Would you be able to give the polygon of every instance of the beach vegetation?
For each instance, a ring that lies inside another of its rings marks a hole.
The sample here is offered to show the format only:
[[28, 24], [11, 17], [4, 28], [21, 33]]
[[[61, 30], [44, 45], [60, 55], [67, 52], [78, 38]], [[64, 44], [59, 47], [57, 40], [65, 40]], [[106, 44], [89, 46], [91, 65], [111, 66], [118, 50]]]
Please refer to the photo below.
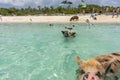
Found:
[[23, 8], [19, 9], [14, 7], [6, 8], [0, 8], [0, 15], [7, 16], [19, 16], [34, 15], [59, 15], [57, 14], [61, 15], [59, 14], [63, 15], [64, 13], [64, 15], [75, 14], [81, 14], [84, 10], [86, 14], [87, 12], [88, 14], [92, 12], [92, 8], [96, 8], [95, 9], [96, 12], [100, 12], [101, 9], [103, 14], [104, 12], [105, 14], [105, 9], [108, 7], [110, 12], [112, 12], [112, 10], [116, 7], [111, 6], [101, 6], [93, 4], [87, 4], [87, 6], [86, 7], [82, 7], [81, 3], [80, 5], [77, 6], [79, 7], [74, 8], [76, 7], [64, 7], [60, 6], [56, 7], [51, 6], [49, 7], [46, 6], [42, 8], [39, 4], [39, 6], [36, 7], [38, 8], [33, 8], [30, 6], [26, 7], [28, 8]]

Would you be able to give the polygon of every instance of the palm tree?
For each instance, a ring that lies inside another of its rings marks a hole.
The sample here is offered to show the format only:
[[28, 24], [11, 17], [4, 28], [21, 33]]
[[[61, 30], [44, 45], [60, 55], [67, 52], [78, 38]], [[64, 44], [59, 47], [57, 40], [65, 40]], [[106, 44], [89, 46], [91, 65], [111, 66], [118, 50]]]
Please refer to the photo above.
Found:
[[72, 3], [72, 2], [65, 0], [60, 3], [67, 5], [68, 8], [70, 8], [70, 7]]
[[87, 6], [85, 2], [85, 0], [81, 0], [81, 3], [82, 7], [86, 7]]
[[60, 3], [65, 4], [67, 3], [67, 0], [65, 0]]
[[39, 6], [37, 6], [40, 11], [41, 7], [40, 4]]
[[68, 1], [70, 2], [67, 2], [68, 6], [68, 8], [70, 8], [72, 3], [73, 2]]

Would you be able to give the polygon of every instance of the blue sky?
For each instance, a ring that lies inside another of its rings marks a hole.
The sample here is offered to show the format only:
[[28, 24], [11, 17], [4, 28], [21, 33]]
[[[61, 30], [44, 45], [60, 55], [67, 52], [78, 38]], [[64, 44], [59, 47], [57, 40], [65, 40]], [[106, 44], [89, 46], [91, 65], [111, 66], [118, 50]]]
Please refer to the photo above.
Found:
[[[0, 7], [13, 7], [22, 8], [30, 6], [33, 7], [37, 7], [39, 4], [41, 7], [48, 6], [55, 6], [55, 7], [60, 5], [61, 1], [64, 1], [62, 0], [0, 0]], [[108, 5], [117, 6], [120, 6], [120, 0], [86, 0], [86, 3], [91, 4]], [[73, 2], [72, 6], [77, 7], [75, 6], [79, 6], [77, 5], [81, 3], [81, 0], [67, 0]]]

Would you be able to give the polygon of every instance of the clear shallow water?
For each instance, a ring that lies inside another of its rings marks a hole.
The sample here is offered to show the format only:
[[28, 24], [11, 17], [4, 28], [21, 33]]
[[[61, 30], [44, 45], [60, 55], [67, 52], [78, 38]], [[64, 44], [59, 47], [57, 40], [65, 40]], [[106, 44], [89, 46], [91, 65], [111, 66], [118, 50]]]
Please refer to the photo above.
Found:
[[61, 30], [65, 30], [65, 28], [73, 24], [54, 24], [54, 26], [50, 27], [49, 24], [39, 23], [33, 23], [35, 24], [30, 23], [26, 23], [22, 24], [18, 23], [1, 23], [0, 26], [0, 80], [74, 80], [76, 79], [75, 70], [77, 69], [77, 65], [75, 59], [75, 54], [79, 54], [83, 60], [88, 59], [88, 58], [103, 54], [105, 53], [118, 52], [120, 51], [120, 24], [94, 24], [96, 25], [90, 27], [86, 24], [74, 24], [75, 26], [74, 30], [75, 30], [77, 34], [76, 37], [72, 38], [64, 38], [62, 34], [61, 35]]

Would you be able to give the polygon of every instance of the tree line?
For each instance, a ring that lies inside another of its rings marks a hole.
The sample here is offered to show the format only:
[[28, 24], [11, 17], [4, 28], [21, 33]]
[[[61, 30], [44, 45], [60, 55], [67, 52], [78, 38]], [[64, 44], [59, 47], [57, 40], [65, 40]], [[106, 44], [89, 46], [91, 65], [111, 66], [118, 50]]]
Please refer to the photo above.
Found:
[[65, 8], [61, 6], [59, 6], [55, 8], [53, 6], [49, 7], [45, 7], [41, 8], [39, 5], [37, 8], [33, 8], [29, 6], [28, 8], [21, 8], [19, 9], [14, 7], [6, 8], [0, 8], [0, 15], [7, 16], [15, 16], [13, 15], [18, 16], [34, 15], [46, 15], [44, 14], [48, 15], [52, 15], [63, 14], [67, 15], [65, 14], [79, 14], [83, 12], [84, 10], [86, 14], [87, 13], [91, 13], [92, 8], [95, 8], [96, 12], [100, 13], [98, 12], [102, 11], [100, 12], [105, 13], [105, 9], [108, 8], [109, 8], [109, 11], [112, 12], [112, 10], [116, 7], [110, 6], [102, 6], [91, 4], [90, 4], [85, 7], [81, 6], [83, 5], [77, 5], [79, 6], [75, 8], [69, 7]]

